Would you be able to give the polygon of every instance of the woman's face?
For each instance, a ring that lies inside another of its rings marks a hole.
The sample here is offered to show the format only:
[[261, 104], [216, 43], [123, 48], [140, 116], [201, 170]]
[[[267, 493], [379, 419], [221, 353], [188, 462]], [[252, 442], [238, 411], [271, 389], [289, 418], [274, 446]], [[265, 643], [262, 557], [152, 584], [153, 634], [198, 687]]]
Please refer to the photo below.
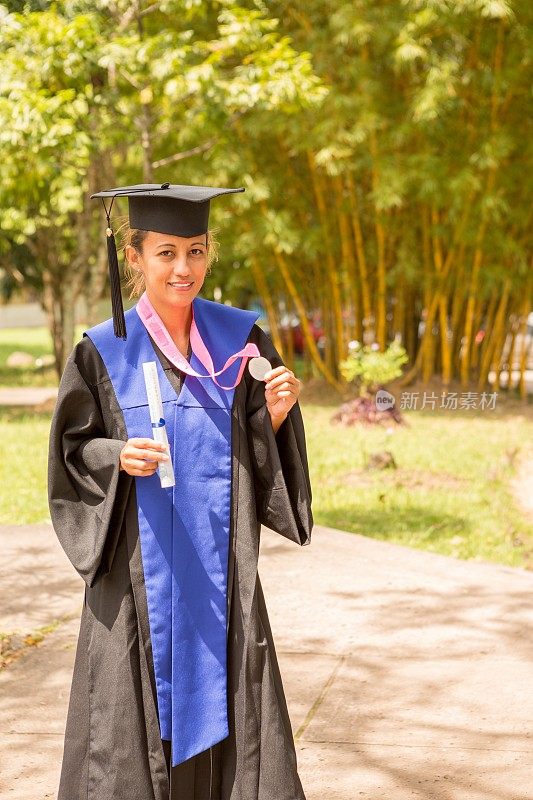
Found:
[[144, 239], [141, 253], [131, 246], [126, 247], [125, 254], [130, 266], [143, 272], [147, 296], [152, 304], [179, 307], [188, 306], [201, 289], [206, 275], [207, 263], [206, 233], [188, 238], [150, 231]]

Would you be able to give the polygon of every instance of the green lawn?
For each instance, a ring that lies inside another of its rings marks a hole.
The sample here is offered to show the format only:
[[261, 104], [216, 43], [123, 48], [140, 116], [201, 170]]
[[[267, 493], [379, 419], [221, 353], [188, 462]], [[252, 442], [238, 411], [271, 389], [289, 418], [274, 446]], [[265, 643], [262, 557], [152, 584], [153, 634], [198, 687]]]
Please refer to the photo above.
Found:
[[[52, 354], [52, 344], [50, 335], [47, 329], [43, 327], [37, 328], [12, 328], [0, 329], [0, 386], [8, 387], [29, 386], [57, 386], [57, 377], [53, 367], [41, 368], [16, 368], [7, 366], [7, 360], [10, 354], [15, 351], [21, 351], [31, 354], [36, 358]], [[78, 338], [80, 338], [85, 326], [78, 326], [77, 331]]]
[[49, 520], [46, 489], [47, 452], [50, 421], [50, 414], [36, 414], [14, 409], [0, 408], [0, 434], [2, 443], [0, 463], [0, 524], [24, 524]]
[[[313, 491], [314, 516], [316, 524], [345, 529], [376, 538], [466, 559], [477, 558], [515, 566], [533, 565], [533, 526], [518, 510], [508, 487], [513, 471], [512, 462], [533, 439], [533, 421], [530, 409], [524, 407], [490, 412], [411, 412], [406, 415], [409, 426], [396, 428], [389, 434], [384, 429], [362, 428], [341, 428], [328, 422], [335, 408], [302, 400]], [[47, 440], [50, 415], [34, 415], [4, 408], [0, 413], [0, 428], [5, 456], [1, 459], [0, 478], [2, 489], [0, 503], [0, 523], [32, 523], [48, 519], [45, 485]], [[365, 455], [383, 449], [392, 451], [398, 470], [368, 471], [364, 469]]]
[[[530, 409], [503, 412], [485, 411], [462, 412], [414, 411], [405, 414], [409, 426], [397, 426], [389, 433], [384, 429], [365, 427], [340, 428], [328, 422], [334, 409], [310, 405], [303, 408], [311, 464], [315, 519], [317, 523], [464, 559], [477, 558], [515, 566], [533, 565], [533, 524], [520, 513], [509, 490], [509, 480], [514, 473], [512, 464], [533, 440], [533, 421]], [[393, 455], [398, 468], [389, 470], [364, 470], [365, 454], [388, 449]]]

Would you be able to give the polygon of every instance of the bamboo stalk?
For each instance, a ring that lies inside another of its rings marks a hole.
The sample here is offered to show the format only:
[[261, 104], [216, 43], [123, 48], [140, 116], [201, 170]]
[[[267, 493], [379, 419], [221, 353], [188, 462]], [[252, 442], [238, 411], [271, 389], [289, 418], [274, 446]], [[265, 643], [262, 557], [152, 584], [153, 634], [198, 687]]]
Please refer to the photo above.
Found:
[[[464, 277], [464, 244], [462, 244], [459, 249], [457, 260], [457, 267], [455, 271], [454, 286], [452, 293], [452, 299], [451, 318], [450, 325], [452, 334], [451, 351], [452, 364], [455, 366], [458, 362], [459, 358], [459, 351], [461, 340], [456, 334], [460, 327], [461, 318], [464, 310], [464, 293], [462, 290]], [[455, 374], [455, 370], [452, 366], [452, 374]]]
[[475, 301], [474, 308], [473, 334], [472, 347], [470, 362], [471, 374], [475, 373], [475, 372], [478, 367], [479, 355], [481, 351], [480, 347], [476, 346], [476, 337], [481, 327], [483, 319], [483, 314], [485, 306], [485, 299], [482, 297], [477, 297]]
[[478, 347], [474, 347], [472, 359], [472, 368], [475, 369], [479, 366], [487, 349], [490, 345], [490, 339], [494, 328], [498, 302], [498, 292], [493, 289], [489, 302], [484, 311], [484, 322], [483, 319], [483, 310], [485, 305], [482, 300], [478, 304], [480, 310], [478, 323], [475, 327], [478, 331], [483, 323], [484, 325], [485, 335], [482, 341]]
[[478, 228], [471, 275], [467, 299], [465, 321], [463, 333], [463, 340], [460, 358], [460, 378], [462, 386], [466, 386], [468, 382], [470, 373], [472, 344], [472, 332], [473, 328], [475, 307], [476, 303], [479, 277], [483, 256], [483, 250], [482, 245], [486, 227], [486, 215], [482, 215], [483, 217]]
[[315, 341], [307, 318], [306, 311], [283, 254], [277, 250], [274, 250], [275, 259], [299, 318], [305, 342], [313, 362], [328, 383], [341, 393], [345, 390], [345, 384], [338, 381], [323, 361]]
[[[375, 230], [377, 254], [376, 269], [377, 280], [376, 303], [376, 337], [381, 349], [384, 350], [386, 346], [387, 334], [386, 305], [387, 300], [386, 293], [385, 237], [385, 231], [382, 212], [376, 207], [374, 224]], [[372, 159], [371, 177], [373, 193], [377, 192], [379, 179], [377, 139], [372, 129], [369, 138], [369, 142]]]
[[424, 333], [428, 338], [428, 343], [424, 351], [424, 356], [422, 366], [422, 379], [424, 383], [429, 382], [433, 373], [435, 354], [436, 338], [433, 332], [433, 323], [431, 323], [429, 333], [426, 329]]
[[[437, 292], [443, 288], [448, 276], [455, 257], [457, 245], [461, 240], [470, 213], [474, 192], [471, 191], [467, 201], [464, 206], [461, 218], [455, 229], [452, 244], [447, 253], [444, 263], [442, 271], [438, 279], [436, 288]], [[428, 326], [427, 326], [419, 346], [414, 363], [408, 371], [395, 383], [399, 387], [407, 385], [412, 382], [420, 370], [423, 362], [425, 348], [428, 342]], [[432, 326], [438, 307], [438, 296], [434, 295], [430, 304], [427, 316]]]
[[376, 337], [381, 349], [385, 350], [387, 342], [387, 329], [386, 306], [387, 302], [386, 287], [385, 246], [385, 229], [381, 221], [381, 214], [376, 219], [375, 225], [377, 248], [377, 282], [376, 305]]
[[[416, 331], [418, 323], [418, 320], [414, 320], [416, 324], [413, 324], [414, 314], [413, 316], [404, 314], [404, 321], [405, 329], [404, 336], [405, 348], [408, 354], [410, 361], [414, 360], [416, 353], [417, 342]], [[407, 286], [405, 292], [405, 303], [407, 307], [414, 307], [414, 292], [410, 286]]]
[[526, 290], [524, 296], [524, 301], [521, 310], [520, 335], [521, 339], [521, 354], [520, 352], [519, 380], [518, 384], [520, 397], [523, 401], [527, 399], [527, 392], [526, 375], [529, 351], [533, 342], [533, 336], [530, 337], [529, 347], [527, 347], [527, 322], [532, 300], [531, 295], [531, 278], [526, 285]]
[[[340, 393], [344, 391], [346, 381], [338, 380], [324, 362], [316, 344], [307, 316], [306, 309], [283, 254], [277, 248], [273, 248], [274, 257], [285, 286], [288, 292], [300, 321], [305, 342], [312, 362], [324, 379]], [[246, 146], [246, 141], [240, 124], [235, 122], [234, 128], [241, 142]], [[262, 200], [259, 204], [260, 212], [267, 218], [268, 208], [266, 201]], [[249, 160], [253, 160], [251, 154]]]
[[493, 328], [486, 348], [481, 360], [478, 386], [480, 390], [486, 386], [489, 372], [494, 365], [494, 356], [502, 335], [505, 335], [505, 317], [510, 291], [510, 281], [506, 279], [495, 317]]
[[328, 370], [335, 374], [335, 355], [333, 342], [331, 304], [331, 300], [329, 290], [329, 286], [321, 297], [321, 316], [323, 321], [324, 341], [324, 361]]
[[283, 343], [280, 335], [276, 312], [268, 286], [263, 271], [259, 265], [257, 256], [253, 254], [250, 259], [251, 271], [259, 294], [265, 308], [269, 325], [270, 337], [278, 353], [284, 358], [284, 352]]
[[[430, 306], [431, 298], [431, 277], [432, 273], [431, 266], [431, 248], [430, 215], [428, 207], [424, 206], [422, 210], [421, 221], [422, 219], [422, 255], [423, 277], [423, 314], [422, 318], [425, 326], [422, 340], [427, 342], [422, 355], [421, 364], [422, 378], [425, 383], [429, 381], [433, 372], [433, 368], [435, 353], [434, 340], [432, 332], [433, 323], [433, 319], [429, 317], [428, 310]], [[429, 324], [430, 330], [425, 327]]]
[[493, 371], [495, 376], [492, 388], [497, 392], [500, 388], [500, 382], [501, 372], [500, 367], [502, 352], [506, 342], [508, 329], [504, 321], [496, 336], [493, 349], [493, 356], [490, 371]]
[[[486, 207], [482, 205], [481, 217], [476, 237], [475, 246], [469, 290], [463, 336], [463, 345], [460, 362], [460, 377], [462, 386], [466, 386], [469, 378], [472, 346], [472, 334], [476, 296], [478, 289], [479, 278], [483, 257], [483, 243], [488, 221]], [[493, 68], [493, 85], [491, 97], [491, 113], [490, 126], [492, 133], [498, 129], [498, 112], [500, 77], [503, 58], [503, 21], [499, 21], [496, 46], [494, 51]], [[484, 196], [490, 195], [494, 188], [496, 177], [496, 167], [491, 167], [488, 171]]]
[[356, 191], [351, 173], [347, 173], [345, 177], [349, 192], [349, 196], [351, 212], [351, 220], [355, 243], [355, 249], [361, 284], [361, 295], [363, 310], [363, 334], [361, 338], [365, 339], [365, 331], [371, 323], [372, 317], [372, 308], [371, 295], [367, 264], [358, 204]]
[[318, 214], [320, 219], [325, 243], [325, 262], [327, 266], [329, 287], [331, 294], [334, 329], [333, 351], [337, 363], [344, 358], [346, 353], [344, 345], [342, 305], [339, 283], [339, 271], [333, 255], [334, 249], [329, 227], [329, 218], [321, 177], [316, 169], [313, 153], [308, 149], [307, 154], [308, 161]]
[[[385, 350], [387, 335], [386, 304], [385, 231], [382, 212], [374, 205], [374, 224], [377, 256], [376, 263], [376, 295], [375, 299], [376, 315], [376, 337], [381, 349]], [[371, 159], [371, 167], [370, 171], [372, 190], [376, 197], [379, 181], [379, 170], [378, 163], [379, 159], [377, 139], [375, 129], [370, 129], [368, 140]], [[361, 60], [366, 66], [369, 62], [369, 47], [366, 42], [361, 49]]]
[[344, 267], [343, 273], [345, 277], [345, 296], [351, 305], [353, 321], [351, 325], [348, 321], [344, 327], [344, 349], [346, 353], [348, 341], [356, 337], [356, 321], [359, 304], [357, 286], [357, 267], [349, 219], [344, 209], [344, 183], [341, 175], [333, 179], [336, 200], [337, 216], [339, 227], [342, 254]]
[[398, 280], [393, 317], [393, 332], [395, 337], [399, 334], [403, 345], [405, 341], [405, 316], [406, 312], [405, 305], [406, 285], [405, 276], [403, 273]]
[[[519, 324], [519, 318], [517, 315], [513, 315], [513, 319], [511, 321], [511, 339], [509, 349], [506, 360], [508, 367], [507, 391], [512, 391], [512, 373], [515, 354], [516, 343]], [[500, 381], [501, 379], [501, 373], [503, 370], [505, 364], [504, 357], [504, 352], [502, 351], [500, 358], [499, 370], [500, 374]]]
[[[441, 291], [438, 304], [440, 332], [442, 371], [442, 381], [445, 387], [450, 384], [452, 375], [451, 348], [448, 333], [447, 299]], [[443, 257], [440, 237], [436, 229], [440, 223], [438, 211], [433, 205], [432, 209], [433, 241], [433, 259], [437, 275], [440, 275], [443, 269]]]

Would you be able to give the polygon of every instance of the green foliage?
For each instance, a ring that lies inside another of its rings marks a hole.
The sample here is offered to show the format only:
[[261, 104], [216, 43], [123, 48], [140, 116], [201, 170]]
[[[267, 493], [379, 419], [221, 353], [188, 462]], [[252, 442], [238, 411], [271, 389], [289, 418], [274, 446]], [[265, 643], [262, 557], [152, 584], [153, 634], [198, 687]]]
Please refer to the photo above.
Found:
[[[72, 325], [65, 322], [78, 294], [100, 291], [106, 262], [98, 253], [103, 234], [101, 205], [88, 200], [89, 193], [108, 186], [146, 181], [223, 185], [241, 184], [243, 161], [234, 153], [235, 135], [233, 127], [240, 118], [272, 115], [289, 116], [319, 101], [323, 91], [312, 69], [309, 52], [294, 50], [290, 37], [278, 31], [278, 20], [270, 16], [262, 3], [244, 4], [222, 0], [209, 4], [180, 0], [157, 3], [63, 1], [52, 4], [0, 4], [0, 201], [0, 255], [24, 246], [32, 255], [17, 271], [38, 287], [53, 323], [54, 347], [62, 363], [72, 346]], [[218, 272], [229, 273], [236, 259], [223, 251]], [[230, 219], [230, 211], [214, 206], [212, 225]], [[3, 279], [6, 294], [14, 284]], [[126, 209], [117, 202], [114, 210], [119, 214]]]
[[382, 353], [376, 345], [361, 345], [357, 340], [350, 343], [348, 358], [340, 363], [340, 372], [348, 382], [357, 382], [361, 396], [374, 392], [381, 385], [385, 385], [402, 374], [402, 365], [408, 361], [408, 357], [404, 348], [395, 339]]
[[[93, 155], [107, 153], [119, 181], [141, 179], [142, 163], [141, 133], [145, 136], [150, 172], [160, 160], [214, 137], [223, 145], [225, 129], [233, 114], [242, 115], [254, 110], [292, 112], [320, 97], [318, 82], [312, 71], [309, 54], [295, 52], [288, 37], [277, 33], [277, 20], [266, 17], [263, 11], [226, 2], [210, 4], [210, 8], [195, 3], [169, 2], [148, 8], [138, 24], [130, 4], [120, 3], [113, 5], [82, 2], [60, 2], [43, 11], [25, 8], [19, 13], [10, 13], [1, 4], [0, 145], [6, 155], [0, 169], [2, 192], [2, 228], [24, 238], [33, 234], [39, 226], [69, 227], [71, 214], [81, 212]], [[180, 182], [185, 182], [198, 171], [199, 161], [180, 165]], [[211, 179], [232, 181], [219, 167]], [[149, 130], [139, 129], [144, 114]]]
[[[530, 88], [528, 38], [533, 6], [525, 0], [402, 0], [384, 4], [368, 0], [294, 0], [290, 2], [170, 0], [152, 2], [65, 0], [54, 2], [0, 2], [0, 259], [13, 252], [18, 273], [41, 292], [51, 314], [53, 300], [63, 314], [76, 294], [101, 292], [103, 226], [99, 204], [88, 202], [89, 193], [99, 188], [143, 181], [245, 186], [247, 192], [212, 206], [212, 223], [221, 230], [221, 253], [208, 286], [223, 289], [223, 300], [238, 302], [255, 263], [265, 280], [263, 291], [289, 304], [286, 281], [279, 271], [279, 254], [285, 258], [298, 293], [309, 312], [320, 311], [325, 322], [331, 317], [331, 287], [338, 281], [342, 305], [361, 328], [361, 268], [366, 267], [372, 316], [380, 302], [387, 320], [386, 342], [397, 334], [390, 307], [409, 306], [399, 322], [412, 359], [419, 343], [412, 335], [438, 283], [435, 248], [453, 264], [446, 286], [446, 312], [462, 322], [476, 248], [482, 249], [482, 270], [474, 294], [486, 302], [510, 281], [510, 306], [522, 303], [530, 269], [530, 191], [523, 170], [531, 148], [526, 103]], [[360, 225], [361, 246], [350, 265], [346, 249], [354, 249], [355, 221]], [[363, 338], [357, 326], [345, 339]], [[385, 277], [381, 284], [377, 274], [380, 257]], [[116, 215], [125, 213], [125, 204], [115, 203]]]

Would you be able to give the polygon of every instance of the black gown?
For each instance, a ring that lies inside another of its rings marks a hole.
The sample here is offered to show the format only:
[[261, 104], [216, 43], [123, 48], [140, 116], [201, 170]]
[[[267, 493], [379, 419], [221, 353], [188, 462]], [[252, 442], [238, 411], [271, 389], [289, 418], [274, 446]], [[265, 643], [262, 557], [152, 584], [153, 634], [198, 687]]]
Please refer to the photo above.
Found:
[[[309, 545], [313, 523], [304, 426], [298, 401], [275, 435], [266, 406], [264, 382], [253, 379], [247, 369], [235, 390], [232, 411], [232, 494], [228, 572], [228, 645], [227, 652], [229, 737], [175, 767], [169, 767], [170, 743], [161, 741], [137, 513], [135, 479], [119, 469], [119, 454], [127, 437], [124, 419], [101, 357], [87, 336], [74, 347], [64, 371], [50, 431], [48, 492], [54, 531], [71, 562], [86, 583], [68, 712], [58, 800], [306, 800], [298, 774], [294, 740], [258, 570], [259, 537], [261, 523], [299, 545]], [[283, 363], [271, 340], [256, 324], [248, 337], [275, 368]], [[178, 394], [184, 377], [152, 342], [169, 379]]]

